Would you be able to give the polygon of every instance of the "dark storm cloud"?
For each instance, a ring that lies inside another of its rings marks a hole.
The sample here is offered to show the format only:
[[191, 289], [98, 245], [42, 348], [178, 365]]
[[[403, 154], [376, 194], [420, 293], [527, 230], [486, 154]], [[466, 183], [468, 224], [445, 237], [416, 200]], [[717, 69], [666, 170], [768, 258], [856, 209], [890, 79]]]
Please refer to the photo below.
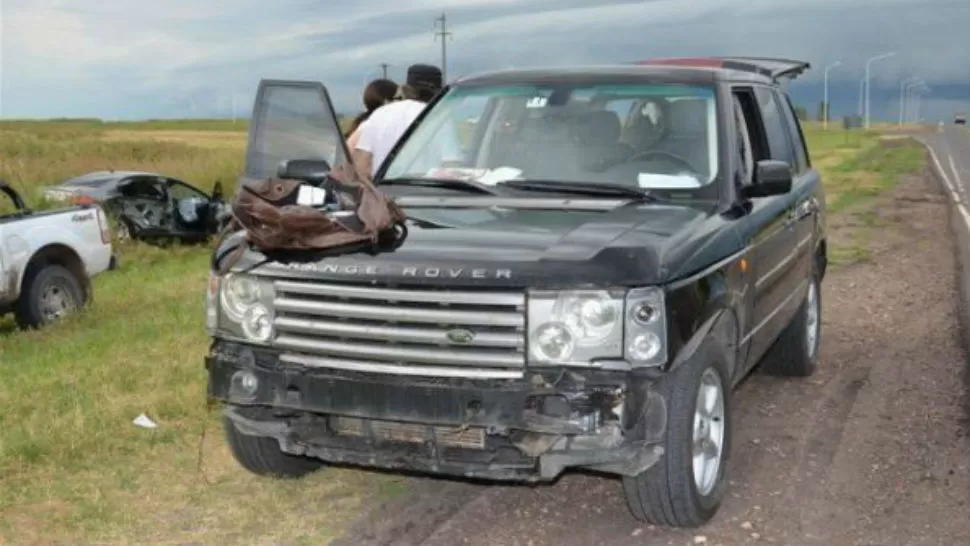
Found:
[[[216, 0], [196, 6], [193, 0], [167, 0], [136, 8], [126, 0], [12, 0], [6, 0], [6, 20], [15, 19], [7, 28], [3, 91], [7, 116], [19, 111], [70, 116], [73, 92], [98, 89], [97, 100], [86, 100], [84, 114], [109, 116], [116, 112], [168, 113], [182, 103], [225, 115], [234, 95], [239, 103], [249, 99], [260, 77], [282, 77], [321, 80], [329, 86], [339, 109], [357, 109], [362, 84], [379, 74], [378, 62], [392, 63], [391, 76], [401, 79], [407, 63], [440, 61], [440, 44], [433, 36], [433, 18], [446, 10], [453, 39], [448, 43], [450, 76], [481, 70], [546, 64], [624, 62], [651, 56], [720, 54], [782, 56], [810, 60], [815, 68], [793, 86], [793, 93], [810, 98], [816, 94], [824, 65], [839, 59], [843, 65], [831, 72], [833, 86], [848, 109], [867, 57], [891, 50], [898, 55], [873, 65], [874, 100], [889, 101], [901, 78], [918, 75], [938, 90], [970, 89], [970, 70], [966, 57], [970, 19], [970, 2], [963, 0], [779, 0], [661, 0], [645, 2], [558, 0], [418, 0], [395, 4], [366, 0], [342, 4], [305, 0]], [[891, 111], [888, 101], [879, 111]]]

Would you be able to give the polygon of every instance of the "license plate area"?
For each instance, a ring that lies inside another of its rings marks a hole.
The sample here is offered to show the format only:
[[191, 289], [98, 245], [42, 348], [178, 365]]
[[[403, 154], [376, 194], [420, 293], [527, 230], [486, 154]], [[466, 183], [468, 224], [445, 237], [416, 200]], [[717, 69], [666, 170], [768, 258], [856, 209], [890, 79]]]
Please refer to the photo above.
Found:
[[330, 427], [339, 435], [374, 438], [374, 440], [420, 444], [430, 441], [442, 446], [481, 450], [485, 449], [485, 430], [481, 427], [470, 427], [434, 426], [420, 424], [378, 420], [368, 420], [351, 417], [335, 416], [330, 418]]

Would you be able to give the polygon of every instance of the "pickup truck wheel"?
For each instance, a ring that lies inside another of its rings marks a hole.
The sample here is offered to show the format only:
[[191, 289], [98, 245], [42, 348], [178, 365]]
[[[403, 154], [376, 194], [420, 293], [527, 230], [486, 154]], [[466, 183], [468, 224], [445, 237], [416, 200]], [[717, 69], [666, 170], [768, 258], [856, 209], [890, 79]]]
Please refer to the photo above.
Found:
[[235, 459], [243, 468], [257, 475], [288, 479], [294, 479], [303, 477], [318, 470], [324, 466], [323, 461], [308, 457], [287, 454], [280, 450], [279, 443], [273, 438], [245, 435], [238, 430], [229, 418], [223, 417], [224, 427], [228, 443]]
[[24, 286], [16, 310], [16, 319], [19, 326], [24, 329], [41, 327], [73, 312], [84, 304], [85, 294], [80, 282], [68, 269], [58, 265], [47, 265], [40, 268], [29, 268], [24, 281]]
[[813, 267], [806, 296], [795, 316], [766, 355], [762, 364], [762, 368], [766, 374], [778, 376], [797, 377], [811, 376], [817, 368], [821, 328], [821, 307], [820, 284], [817, 268]]
[[726, 475], [731, 446], [731, 386], [725, 358], [716, 349], [716, 345], [710, 341], [702, 344], [695, 356], [675, 370], [658, 385], [668, 404], [668, 416], [664, 455], [655, 465], [637, 476], [623, 478], [624, 493], [630, 510], [636, 519], [652, 524], [676, 527], [699, 527], [711, 519], [717, 511], [725, 493], [727, 483]]

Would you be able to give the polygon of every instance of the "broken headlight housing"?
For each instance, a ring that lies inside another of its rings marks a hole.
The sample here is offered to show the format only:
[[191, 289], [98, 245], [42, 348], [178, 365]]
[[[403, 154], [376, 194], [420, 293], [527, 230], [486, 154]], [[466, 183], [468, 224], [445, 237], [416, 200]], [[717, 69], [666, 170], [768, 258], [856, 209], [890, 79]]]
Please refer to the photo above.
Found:
[[230, 273], [210, 281], [207, 316], [207, 320], [210, 333], [218, 332], [254, 343], [266, 343], [271, 340], [273, 332], [273, 316], [270, 309], [273, 296], [272, 284], [256, 276], [237, 273]]
[[590, 290], [530, 291], [528, 305], [528, 352], [530, 365], [596, 366], [597, 361], [623, 359], [633, 367], [660, 366], [667, 360], [666, 315], [664, 305], [664, 295], [661, 289], [652, 287], [629, 290]]

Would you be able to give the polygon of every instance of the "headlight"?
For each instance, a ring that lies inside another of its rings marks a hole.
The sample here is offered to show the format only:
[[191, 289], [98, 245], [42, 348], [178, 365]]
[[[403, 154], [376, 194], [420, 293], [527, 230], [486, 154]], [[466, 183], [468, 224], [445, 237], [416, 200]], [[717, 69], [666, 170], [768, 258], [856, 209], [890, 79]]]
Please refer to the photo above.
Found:
[[666, 320], [664, 293], [658, 288], [641, 288], [629, 291], [626, 301], [625, 336], [624, 358], [634, 367], [657, 366], [662, 365], [667, 361]]
[[222, 284], [221, 299], [222, 308], [230, 320], [237, 323], [242, 321], [245, 313], [252, 306], [259, 302], [260, 296], [260, 286], [258, 281], [252, 277], [244, 275], [230, 273], [226, 275]]
[[530, 361], [540, 364], [587, 365], [592, 358], [619, 357], [622, 351], [622, 316], [623, 302], [620, 295], [604, 291], [565, 291], [561, 292], [534, 292], [530, 294], [528, 315], [529, 333], [529, 351]]
[[666, 335], [666, 321], [663, 292], [657, 288], [644, 288], [627, 291], [586, 290], [533, 292], [529, 294], [528, 311], [528, 356], [532, 365], [556, 365], [589, 366], [597, 360], [624, 359], [635, 367], [663, 365], [667, 358]]
[[272, 333], [272, 320], [269, 312], [266, 307], [261, 304], [256, 304], [245, 311], [242, 323], [242, 327], [243, 331], [248, 338], [254, 341], [263, 342], [269, 341]]
[[272, 284], [258, 277], [237, 273], [229, 273], [221, 281], [210, 286], [210, 291], [214, 285], [218, 293], [218, 300], [222, 313], [216, 320], [216, 329], [234, 337], [244, 338], [255, 343], [267, 343], [273, 336], [273, 316], [270, 307], [273, 296]]

